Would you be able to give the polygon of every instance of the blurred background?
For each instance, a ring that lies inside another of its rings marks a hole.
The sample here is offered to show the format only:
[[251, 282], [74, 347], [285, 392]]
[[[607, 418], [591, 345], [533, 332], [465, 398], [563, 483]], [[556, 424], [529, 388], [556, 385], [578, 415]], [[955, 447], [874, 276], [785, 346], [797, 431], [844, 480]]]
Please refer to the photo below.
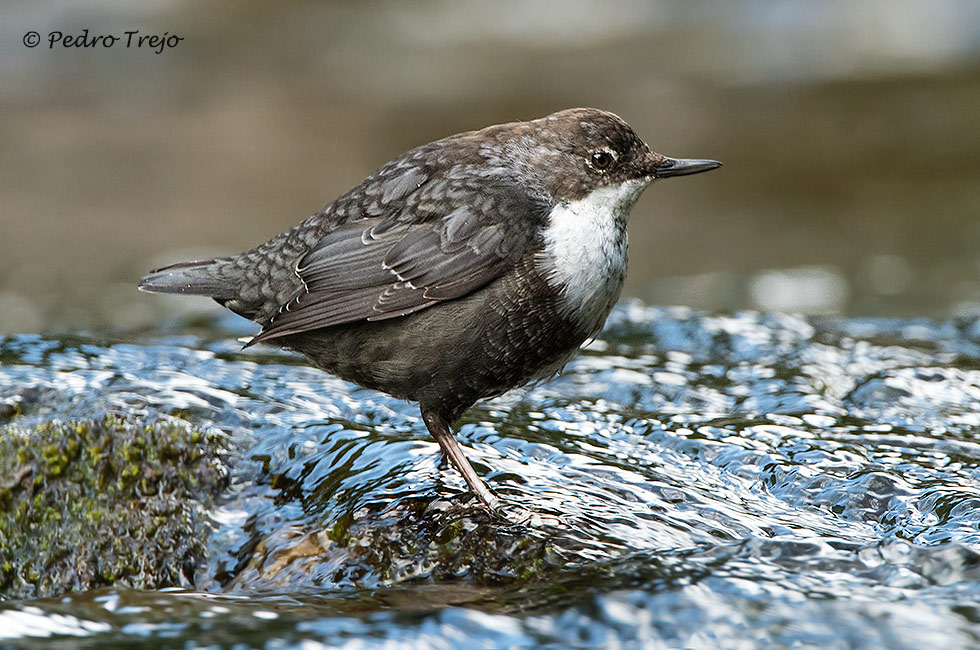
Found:
[[[142, 329], [186, 313], [218, 309], [207, 300], [144, 295], [134, 289], [143, 271], [172, 261], [239, 252], [304, 219], [385, 162], [416, 145], [450, 134], [505, 121], [534, 118], [571, 106], [594, 106], [617, 112], [661, 154], [722, 160], [726, 167], [707, 175], [661, 183], [647, 192], [633, 212], [630, 234], [631, 269], [625, 293], [654, 304], [683, 304], [719, 312], [747, 308], [838, 314], [948, 317], [980, 315], [980, 7], [974, 0], [779, 2], [540, 1], [294, 2], [155, 0], [6, 0], [0, 8], [0, 332]], [[184, 40], [159, 54], [151, 48], [47, 48], [48, 31], [78, 34], [87, 27], [90, 33], [177, 34]], [[28, 49], [22, 40], [30, 30], [41, 33], [41, 45]]]

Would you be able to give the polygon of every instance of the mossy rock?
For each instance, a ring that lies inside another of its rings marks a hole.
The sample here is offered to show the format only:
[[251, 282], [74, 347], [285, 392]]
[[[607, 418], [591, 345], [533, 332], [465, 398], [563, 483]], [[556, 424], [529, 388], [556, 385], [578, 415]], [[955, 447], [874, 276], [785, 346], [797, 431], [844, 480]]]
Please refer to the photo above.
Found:
[[227, 482], [227, 472], [220, 458], [224, 450], [219, 436], [171, 422], [152, 422], [109, 415], [99, 420], [45, 423], [30, 429], [19, 426], [16, 419], [0, 428], [0, 599], [41, 597], [111, 585], [150, 589], [172, 586], [192, 586], [196, 570], [204, 561], [210, 523], [205, 514]]
[[[229, 591], [279, 591], [287, 588], [300, 589], [344, 588], [367, 589], [417, 584], [470, 585], [469, 596], [478, 597], [482, 590], [528, 584], [549, 579], [562, 569], [561, 541], [552, 529], [522, 522], [523, 512], [490, 513], [473, 500], [463, 503], [432, 495], [402, 496], [393, 502], [375, 501], [360, 504], [355, 510], [339, 508], [344, 513], [308, 527], [277, 528], [271, 531], [252, 530], [254, 537], [240, 549], [238, 565], [216, 576]], [[314, 502], [304, 501], [304, 508], [316, 509]]]

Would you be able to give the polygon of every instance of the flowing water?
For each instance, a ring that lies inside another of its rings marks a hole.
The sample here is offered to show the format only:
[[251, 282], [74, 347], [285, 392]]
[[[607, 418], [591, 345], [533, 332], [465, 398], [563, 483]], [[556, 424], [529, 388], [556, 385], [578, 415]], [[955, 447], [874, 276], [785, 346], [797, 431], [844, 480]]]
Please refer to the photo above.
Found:
[[465, 415], [458, 436], [473, 463], [506, 505], [498, 518], [474, 508], [459, 475], [440, 466], [439, 454], [413, 406], [343, 382], [304, 365], [301, 358], [271, 348], [241, 351], [233, 338], [246, 333], [228, 318], [206, 323], [182, 322], [123, 341], [17, 335], [0, 340], [0, 401], [35, 403], [24, 421], [99, 417], [103, 413], [178, 419], [226, 435], [231, 485], [211, 513], [213, 531], [193, 588], [144, 591], [116, 587], [41, 599], [0, 601], [0, 644], [50, 648], [113, 644], [155, 647], [291, 648], [324, 646], [469, 648], [526, 646], [918, 648], [976, 646], [980, 641], [980, 334], [976, 321], [814, 319], [750, 312], [718, 317], [680, 309], [654, 309], [634, 303], [618, 306], [605, 331], [554, 380], [478, 405]]

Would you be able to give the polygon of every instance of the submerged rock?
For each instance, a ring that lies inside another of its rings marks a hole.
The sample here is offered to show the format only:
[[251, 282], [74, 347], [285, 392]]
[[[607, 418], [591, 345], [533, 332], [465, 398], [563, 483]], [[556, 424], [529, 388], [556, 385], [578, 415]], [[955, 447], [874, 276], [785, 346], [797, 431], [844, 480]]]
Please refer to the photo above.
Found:
[[170, 421], [147, 422], [138, 418], [107, 415], [100, 419], [21, 426], [16, 419], [0, 428], [0, 599], [48, 596], [109, 585], [116, 585], [147, 589], [193, 585], [195, 572], [203, 564], [210, 524], [205, 514], [219, 492], [227, 486], [227, 473], [221, 459], [223, 444], [219, 436]]
[[454, 503], [432, 496], [418, 498], [402, 497], [387, 505], [379, 502], [344, 513], [330, 525], [281, 529], [264, 538], [257, 538], [243, 548], [238, 565], [227, 576], [234, 576], [226, 586], [229, 591], [275, 591], [293, 588], [359, 588], [463, 580], [477, 588], [535, 581], [547, 573], [542, 571], [560, 562], [554, 540], [546, 529], [507, 519], [503, 514], [491, 514], [478, 505]]

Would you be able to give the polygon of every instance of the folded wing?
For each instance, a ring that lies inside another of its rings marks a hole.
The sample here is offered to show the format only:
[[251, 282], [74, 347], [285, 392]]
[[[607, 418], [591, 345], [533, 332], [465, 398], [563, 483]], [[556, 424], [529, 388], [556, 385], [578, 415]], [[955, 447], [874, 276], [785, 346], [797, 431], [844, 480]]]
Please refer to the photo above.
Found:
[[[437, 303], [461, 297], [489, 283], [509, 269], [530, 245], [530, 225], [503, 219], [489, 223], [465, 205], [441, 217], [415, 223], [377, 217], [348, 223], [329, 233], [302, 258], [295, 271], [306, 287], [301, 293], [284, 305], [250, 344], [325, 327], [361, 321], [375, 321], [408, 315]], [[536, 216], [527, 214], [528, 223]]]

